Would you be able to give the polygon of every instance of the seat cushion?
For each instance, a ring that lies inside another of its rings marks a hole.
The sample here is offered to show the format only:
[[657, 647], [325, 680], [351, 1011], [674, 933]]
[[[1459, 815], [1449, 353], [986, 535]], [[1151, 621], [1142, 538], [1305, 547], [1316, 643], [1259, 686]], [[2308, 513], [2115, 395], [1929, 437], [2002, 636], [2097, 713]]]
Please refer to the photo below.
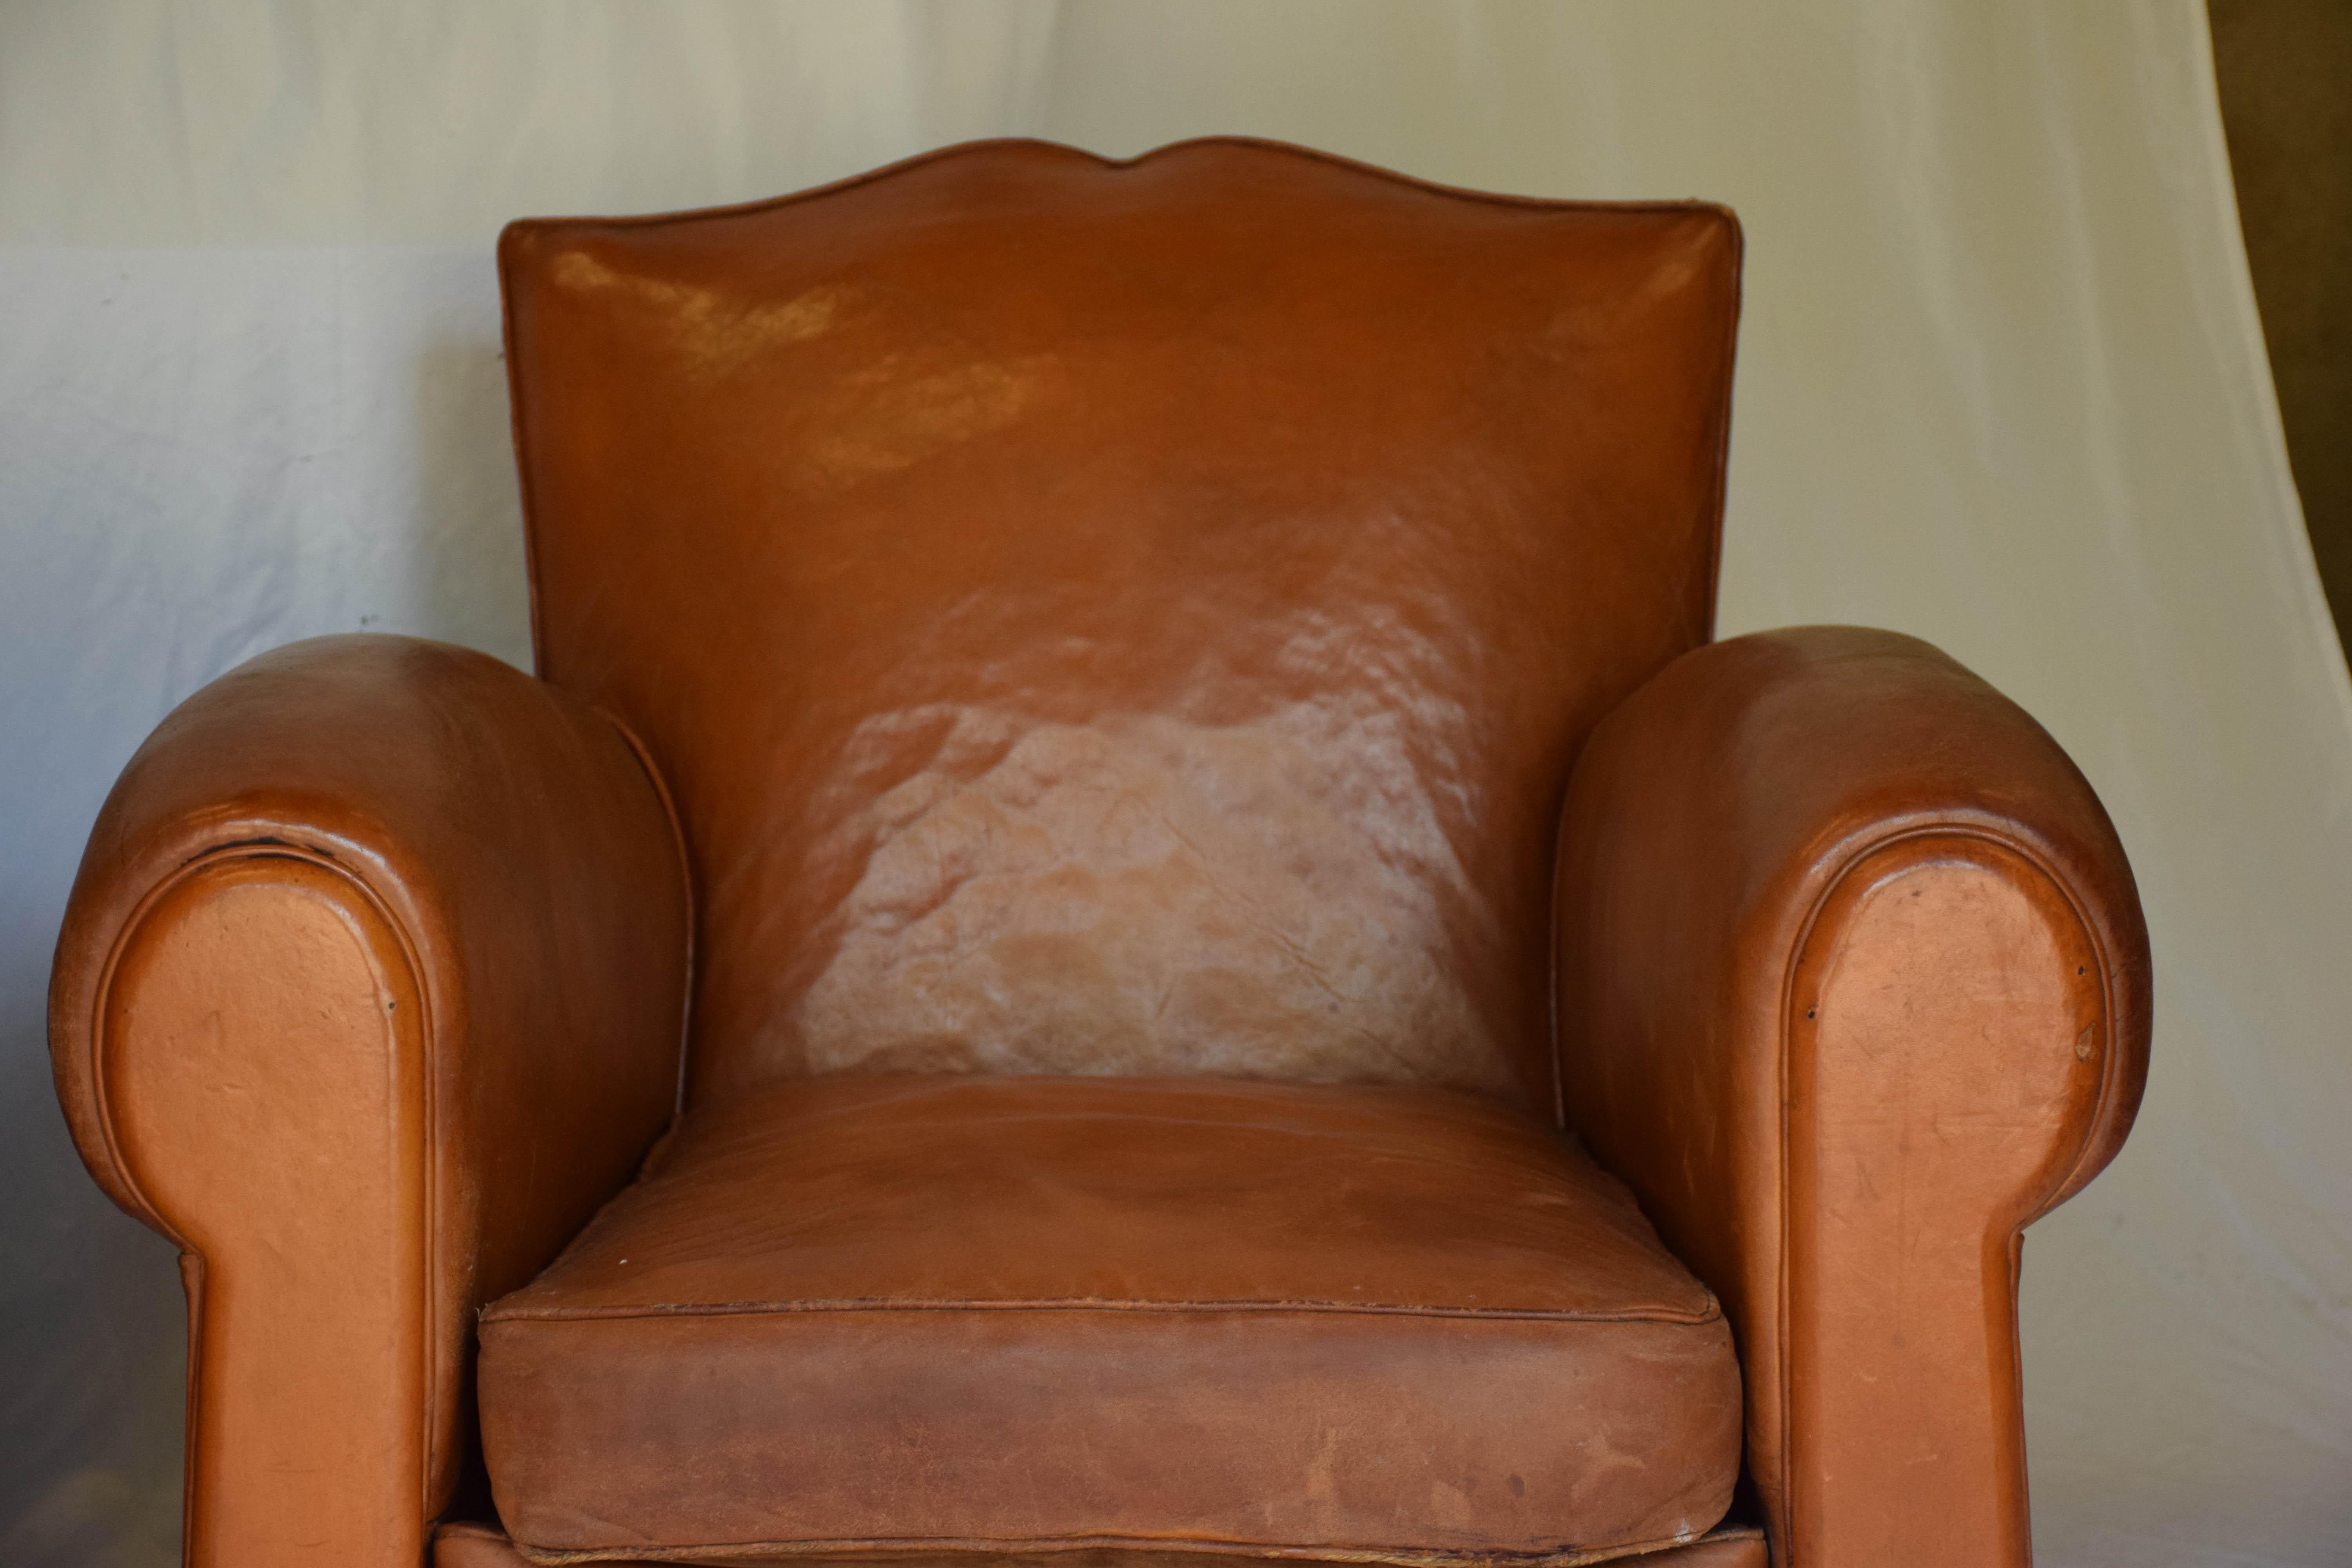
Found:
[[723, 1561], [846, 1551], [1118, 1546], [1416, 1558], [1574, 1552], [1695, 1538], [1722, 1517], [1738, 1470], [1742, 1400], [1729, 1332], [1713, 1297], [1662, 1247], [1627, 1194], [1557, 1134], [1508, 1106], [1446, 1089], [1177, 1079], [834, 1077], [775, 1084], [687, 1117], [627, 1189], [540, 1279], [482, 1314], [482, 1430], [500, 1516], [526, 1555]]

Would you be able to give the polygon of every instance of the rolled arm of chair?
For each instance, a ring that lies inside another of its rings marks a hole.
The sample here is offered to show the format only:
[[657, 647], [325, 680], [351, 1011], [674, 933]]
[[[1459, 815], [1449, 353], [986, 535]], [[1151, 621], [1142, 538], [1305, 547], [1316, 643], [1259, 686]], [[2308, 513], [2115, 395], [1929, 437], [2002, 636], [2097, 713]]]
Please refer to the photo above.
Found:
[[630, 1174], [674, 1111], [689, 959], [690, 909], [678, 839], [658, 783], [618, 727], [560, 691], [477, 652], [404, 637], [340, 636], [279, 648], [215, 681], [171, 714], [129, 763], [95, 826], [63, 924], [51, 993], [51, 1039], [58, 1088], [82, 1158], [115, 1201], [180, 1246], [191, 1307], [187, 1560], [197, 1564], [417, 1564], [432, 1520], [446, 1506], [471, 1430], [467, 1371], [475, 1308], [532, 1277]]
[[2021, 1228], [2090, 1181], [2127, 1134], [2145, 1080], [2149, 1025], [2147, 945], [2132, 878], [2106, 814], [2070, 760], [2026, 713], [1930, 645], [1889, 633], [1820, 626], [1728, 639], [1681, 658], [1603, 721], [1579, 763], [1564, 809], [1555, 906], [1561, 1112], [1599, 1158], [1630, 1184], [1664, 1237], [1723, 1298], [1738, 1336], [1747, 1386], [1749, 1463], [1781, 1564], [2024, 1564], [2030, 1553], [2015, 1310]]

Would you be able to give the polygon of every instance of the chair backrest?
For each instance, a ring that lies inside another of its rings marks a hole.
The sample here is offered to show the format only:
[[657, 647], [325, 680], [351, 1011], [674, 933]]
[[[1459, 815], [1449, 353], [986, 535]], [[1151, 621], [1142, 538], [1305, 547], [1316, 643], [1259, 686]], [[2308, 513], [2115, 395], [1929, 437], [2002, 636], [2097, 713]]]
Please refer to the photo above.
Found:
[[1700, 204], [1561, 204], [1452, 191], [1291, 147], [1214, 139], [1118, 163], [1037, 142], [974, 143], [778, 202], [670, 216], [520, 222], [500, 243], [541, 674], [605, 708], [640, 736], [676, 798], [698, 894], [698, 959], [688, 1098], [768, 1076], [852, 1070], [1163, 1073], [1449, 1082], [1550, 1102], [1547, 944], [1554, 818], [1575, 753], [1594, 721], [1645, 678], [1710, 634], [1738, 292], [1738, 230], [1727, 211]]

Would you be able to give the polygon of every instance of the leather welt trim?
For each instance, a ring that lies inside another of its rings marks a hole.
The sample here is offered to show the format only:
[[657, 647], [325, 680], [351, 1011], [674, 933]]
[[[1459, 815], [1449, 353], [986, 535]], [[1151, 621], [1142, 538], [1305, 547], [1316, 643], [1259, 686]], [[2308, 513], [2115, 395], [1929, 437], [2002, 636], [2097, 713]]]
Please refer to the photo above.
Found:
[[1699, 1326], [1721, 1321], [1720, 1306], [1710, 1297], [1706, 1310], [1695, 1313], [1660, 1306], [1607, 1312], [1549, 1309], [1465, 1308], [1352, 1302], [1220, 1300], [1152, 1301], [1097, 1299], [986, 1300], [911, 1300], [867, 1299], [652, 1304], [603, 1307], [493, 1307], [481, 1313], [484, 1323], [863, 1311], [954, 1312], [982, 1311], [1125, 1312], [1189, 1314], [1333, 1314], [1604, 1323], [1624, 1322]]
[[1669, 1536], [1615, 1545], [1531, 1551], [1452, 1552], [1402, 1547], [1298, 1546], [1245, 1541], [1133, 1535], [1035, 1538], [905, 1538], [729, 1542], [663, 1547], [633, 1546], [550, 1551], [514, 1542], [515, 1549], [530, 1563], [549, 1567], [593, 1563], [704, 1562], [723, 1558], [757, 1559], [839, 1558], [871, 1562], [902, 1554], [1022, 1554], [1094, 1551], [1146, 1551], [1286, 1561], [1382, 1564], [1401, 1568], [1572, 1568], [1713, 1542], [1756, 1540], [1762, 1531], [1749, 1526]]

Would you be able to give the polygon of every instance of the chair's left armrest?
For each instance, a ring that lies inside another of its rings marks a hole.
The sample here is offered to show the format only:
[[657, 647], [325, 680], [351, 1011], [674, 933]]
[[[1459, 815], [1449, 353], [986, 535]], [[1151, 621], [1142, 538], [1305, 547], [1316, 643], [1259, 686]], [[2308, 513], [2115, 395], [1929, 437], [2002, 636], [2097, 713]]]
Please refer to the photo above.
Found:
[[283, 647], [220, 678], [171, 714], [128, 764], [95, 826], [65, 919], [51, 989], [51, 1039], [58, 1092], [84, 1162], [117, 1203], [180, 1245], [191, 1303], [188, 1562], [416, 1563], [469, 1440], [468, 1349], [478, 1304], [528, 1281], [629, 1176], [674, 1112], [689, 964], [690, 905], [678, 838], [659, 784], [620, 728], [564, 693], [480, 653], [399, 637], [334, 637]]
[[2090, 1180], [2125, 1139], [2144, 1085], [2149, 1026], [2147, 944], [2131, 875], [2106, 815], [2074, 764], [2024, 711], [1927, 644], [1886, 633], [1826, 626], [1733, 638], [1684, 656], [1604, 720], [1580, 761], [1563, 815], [1556, 908], [1559, 1041], [1564, 1118], [1634, 1190], [1664, 1237], [1723, 1298], [1739, 1338], [1748, 1405], [1748, 1459], [1782, 1563], [2023, 1564], [2029, 1551], [2015, 1309], [2020, 1230]]

